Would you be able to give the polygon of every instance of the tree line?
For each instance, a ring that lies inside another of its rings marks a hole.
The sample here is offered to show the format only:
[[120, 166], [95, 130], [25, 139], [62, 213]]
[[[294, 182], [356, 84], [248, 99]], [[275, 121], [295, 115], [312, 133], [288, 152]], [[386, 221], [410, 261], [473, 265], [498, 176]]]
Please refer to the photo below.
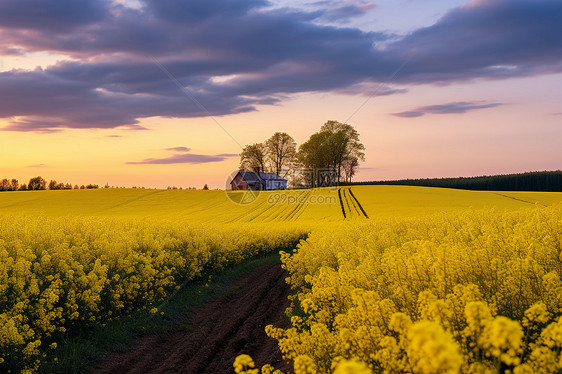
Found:
[[0, 182], [0, 191], [17, 191], [40, 190], [59, 190], [82, 189], [96, 189], [100, 187], [96, 184], [80, 185], [73, 185], [69, 183], [59, 183], [54, 180], [50, 180], [47, 184], [47, 181], [40, 176], [30, 179], [26, 185], [25, 183], [20, 185], [18, 179], [2, 179]]
[[358, 182], [352, 184], [369, 185], [402, 185], [449, 188], [472, 190], [509, 191], [537, 191], [562, 192], [562, 171], [558, 170], [556, 171], [545, 171], [511, 174], [487, 176], [425, 179], [414, 179], [383, 181]]
[[293, 137], [286, 133], [277, 132], [265, 142], [246, 145], [240, 155], [240, 169], [252, 170], [258, 168], [264, 172], [270, 172], [290, 179], [294, 187], [314, 187], [332, 185], [338, 182], [351, 182], [352, 178], [356, 173], [360, 161], [364, 161], [364, 146], [360, 141], [359, 134], [352, 125], [330, 120], [323, 125], [318, 132], [311, 135], [309, 139], [298, 147]]

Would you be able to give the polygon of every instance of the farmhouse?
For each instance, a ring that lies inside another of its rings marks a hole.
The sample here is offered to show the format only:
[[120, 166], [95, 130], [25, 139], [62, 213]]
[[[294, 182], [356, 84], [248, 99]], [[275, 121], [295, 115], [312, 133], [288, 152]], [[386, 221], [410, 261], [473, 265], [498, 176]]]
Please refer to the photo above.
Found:
[[260, 172], [259, 168], [255, 168], [253, 172], [245, 171], [239, 171], [235, 176], [231, 182], [231, 190], [283, 190], [287, 189], [287, 180], [276, 174]]

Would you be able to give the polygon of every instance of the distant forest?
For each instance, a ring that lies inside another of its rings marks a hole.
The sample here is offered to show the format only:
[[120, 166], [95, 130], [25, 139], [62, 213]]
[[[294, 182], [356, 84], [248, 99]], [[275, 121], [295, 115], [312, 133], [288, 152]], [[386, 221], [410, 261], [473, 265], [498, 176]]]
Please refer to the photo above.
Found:
[[355, 182], [345, 185], [401, 185], [420, 186], [449, 188], [473, 190], [517, 191], [539, 191], [562, 192], [562, 171], [559, 170], [555, 171], [528, 172], [524, 173], [488, 176], [448, 178], [422, 179], [414, 179], [383, 181]]

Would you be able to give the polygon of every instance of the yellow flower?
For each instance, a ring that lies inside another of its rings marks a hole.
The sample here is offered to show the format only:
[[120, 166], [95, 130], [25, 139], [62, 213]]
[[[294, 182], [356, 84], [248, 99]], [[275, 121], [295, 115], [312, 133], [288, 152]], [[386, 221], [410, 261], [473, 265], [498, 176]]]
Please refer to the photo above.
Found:
[[339, 362], [336, 366], [332, 374], [372, 374], [372, 371], [366, 364], [355, 359], [349, 360], [344, 359]]

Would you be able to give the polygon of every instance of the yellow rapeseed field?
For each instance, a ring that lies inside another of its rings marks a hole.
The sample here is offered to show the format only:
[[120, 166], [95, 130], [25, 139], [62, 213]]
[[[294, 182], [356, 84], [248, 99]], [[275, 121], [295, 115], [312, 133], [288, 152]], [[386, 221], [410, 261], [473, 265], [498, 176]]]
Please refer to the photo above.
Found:
[[[37, 370], [43, 355], [56, 347], [62, 332], [70, 332], [142, 309], [152, 309], [181, 284], [211, 270], [220, 269], [261, 253], [284, 250], [283, 260], [295, 292], [291, 327], [284, 330], [271, 326], [266, 331], [278, 339], [285, 358], [294, 360], [295, 373], [320, 373], [407, 372], [418, 373], [512, 371], [519, 373], [561, 370], [562, 324], [562, 286], [561, 277], [562, 193], [498, 193], [400, 186], [356, 186], [352, 188], [263, 192], [250, 204], [237, 204], [223, 191], [202, 191], [126, 189], [0, 192], [0, 370]], [[249, 356], [236, 361], [237, 372], [256, 370]], [[274, 368], [266, 365], [261, 372], [274, 372]]]
[[382, 373], [559, 373], [562, 368], [562, 204], [548, 207], [537, 206], [529, 210], [507, 212], [496, 209], [468, 210], [457, 213], [444, 213], [422, 218], [403, 218], [392, 220], [373, 219], [365, 222], [341, 223], [328, 232], [316, 231], [292, 254], [284, 254], [283, 264], [291, 272], [290, 283], [297, 293], [293, 301], [299, 312], [292, 314], [291, 328], [283, 329], [267, 326], [267, 334], [278, 339], [285, 358], [295, 361], [295, 374], [336, 372], [355, 373], [371, 372]]

